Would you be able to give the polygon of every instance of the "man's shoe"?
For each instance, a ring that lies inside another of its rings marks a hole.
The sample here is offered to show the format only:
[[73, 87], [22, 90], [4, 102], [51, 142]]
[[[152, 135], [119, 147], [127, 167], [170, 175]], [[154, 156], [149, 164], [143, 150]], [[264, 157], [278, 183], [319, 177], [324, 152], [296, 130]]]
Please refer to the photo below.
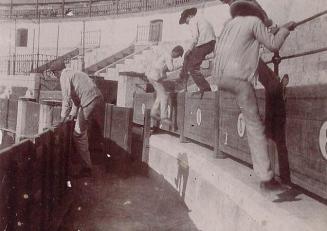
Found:
[[281, 184], [274, 179], [272, 179], [268, 181], [264, 181], [260, 182], [260, 189], [266, 192], [273, 191], [277, 191], [282, 189]]

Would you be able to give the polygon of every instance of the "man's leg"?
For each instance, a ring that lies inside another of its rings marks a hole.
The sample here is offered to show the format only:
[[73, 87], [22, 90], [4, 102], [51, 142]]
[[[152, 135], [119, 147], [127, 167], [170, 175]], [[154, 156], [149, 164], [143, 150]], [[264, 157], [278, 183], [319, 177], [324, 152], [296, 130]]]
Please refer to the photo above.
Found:
[[159, 115], [160, 115], [159, 111], [160, 107], [160, 98], [159, 96], [160, 92], [158, 92], [158, 83], [155, 81], [150, 81], [150, 82], [153, 86], [155, 90], [156, 94], [156, 98], [151, 108], [151, 110], [150, 114], [153, 119], [158, 120], [160, 119]]
[[87, 131], [88, 122], [85, 118], [84, 112], [83, 108], [80, 108], [78, 114], [77, 119], [74, 130], [73, 137], [73, 141], [75, 145], [77, 153], [79, 154], [83, 161], [83, 163], [84, 167], [92, 169], [92, 164], [90, 156]]
[[259, 115], [259, 113], [255, 95], [253, 86], [249, 82], [241, 80], [230, 78], [224, 78], [219, 81], [219, 89], [224, 90], [230, 91], [236, 95], [237, 101], [245, 120], [248, 142], [249, 144], [254, 171], [259, 178], [263, 182], [267, 182], [273, 179], [273, 173], [268, 153], [267, 140], [264, 133], [264, 126]]
[[169, 97], [167, 92], [162, 83], [157, 83], [157, 92], [160, 102], [160, 116], [161, 120], [164, 119], [168, 119], [168, 97]]
[[200, 70], [200, 67], [202, 63], [206, 56], [207, 55], [213, 51], [215, 46], [215, 41], [210, 42], [194, 48], [192, 52], [190, 54], [188, 67], [191, 75], [195, 83], [202, 92], [207, 91], [211, 91], [211, 89], [210, 85], [203, 75]]
[[105, 148], [104, 131], [104, 122], [105, 108], [105, 104], [103, 98], [104, 97], [99, 97], [95, 99], [95, 104], [96, 104], [93, 112], [90, 116], [95, 123], [97, 135], [96, 136], [99, 140], [97, 141], [99, 145], [99, 148], [104, 155]]

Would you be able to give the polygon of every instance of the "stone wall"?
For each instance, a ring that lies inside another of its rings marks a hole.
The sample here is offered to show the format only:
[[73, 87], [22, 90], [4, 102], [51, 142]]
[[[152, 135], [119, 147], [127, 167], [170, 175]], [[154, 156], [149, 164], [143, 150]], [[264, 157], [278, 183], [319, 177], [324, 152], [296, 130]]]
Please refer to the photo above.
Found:
[[[310, 85], [321, 84], [327, 82], [327, 52], [320, 53], [292, 59], [282, 61], [280, 65], [280, 75], [289, 74], [290, 78], [289, 86]], [[327, 47], [327, 15], [325, 15], [298, 27], [290, 34], [282, 48], [280, 54], [282, 56], [286, 56], [313, 50]], [[278, 24], [283, 24], [290, 20], [296, 21], [300, 21], [304, 19], [327, 9], [327, 1], [323, 0], [298, 0], [294, 1], [290, 0], [279, 0], [275, 1], [263, 0], [259, 1], [267, 11], [268, 15]]]

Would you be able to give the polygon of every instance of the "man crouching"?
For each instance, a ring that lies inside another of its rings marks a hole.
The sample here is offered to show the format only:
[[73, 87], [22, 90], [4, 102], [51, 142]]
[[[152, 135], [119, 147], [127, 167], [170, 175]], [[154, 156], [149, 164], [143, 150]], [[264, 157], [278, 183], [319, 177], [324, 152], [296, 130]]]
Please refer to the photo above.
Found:
[[92, 164], [90, 155], [87, 130], [91, 120], [94, 120], [96, 125], [101, 133], [101, 138], [103, 133], [104, 113], [104, 102], [102, 94], [93, 81], [88, 75], [82, 72], [73, 70], [65, 67], [65, 62], [61, 59], [56, 61], [50, 66], [49, 71], [58, 78], [60, 78], [60, 82], [62, 93], [62, 99], [61, 122], [64, 122], [71, 117], [77, 117], [73, 135], [73, 142], [77, 152], [83, 160], [82, 167], [78, 176], [90, 176], [92, 172]]

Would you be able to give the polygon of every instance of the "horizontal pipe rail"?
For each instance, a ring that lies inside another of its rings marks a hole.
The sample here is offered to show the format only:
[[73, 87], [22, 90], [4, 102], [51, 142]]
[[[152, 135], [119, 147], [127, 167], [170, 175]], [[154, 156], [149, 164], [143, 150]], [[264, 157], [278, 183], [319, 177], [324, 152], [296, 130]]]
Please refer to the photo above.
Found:
[[[285, 56], [278, 58], [281, 60], [285, 60], [299, 57], [315, 54], [327, 51], [327, 47], [325, 47], [323, 48], [317, 49], [309, 51], [299, 53], [291, 55]], [[273, 63], [273, 60], [266, 62], [266, 64], [270, 64]]]

